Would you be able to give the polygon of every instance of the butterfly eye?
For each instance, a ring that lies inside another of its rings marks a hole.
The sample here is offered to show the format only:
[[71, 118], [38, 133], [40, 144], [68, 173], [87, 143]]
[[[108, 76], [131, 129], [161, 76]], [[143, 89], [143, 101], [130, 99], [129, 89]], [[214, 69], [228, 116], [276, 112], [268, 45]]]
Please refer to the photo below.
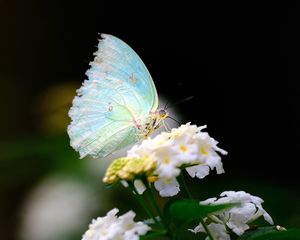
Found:
[[159, 112], [159, 116], [163, 118], [164, 117], [166, 117], [167, 113], [164, 109], [160, 109]]

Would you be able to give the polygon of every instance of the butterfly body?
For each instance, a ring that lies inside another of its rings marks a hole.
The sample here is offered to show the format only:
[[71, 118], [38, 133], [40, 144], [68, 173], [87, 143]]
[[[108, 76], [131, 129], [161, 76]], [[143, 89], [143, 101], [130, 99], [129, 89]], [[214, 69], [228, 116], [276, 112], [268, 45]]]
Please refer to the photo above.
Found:
[[168, 113], [163, 109], [159, 109], [154, 112], [150, 112], [148, 117], [145, 123], [143, 124], [136, 124], [137, 129], [139, 129], [140, 135], [145, 138], [152, 134], [154, 131], [161, 127], [161, 125], [164, 119], [165, 119], [168, 117]]
[[77, 96], [73, 99], [73, 105], [69, 113], [72, 121], [68, 128], [68, 132], [71, 140], [71, 145], [74, 149], [79, 151], [81, 158], [90, 155], [94, 157], [104, 157], [124, 147], [137, 142], [144, 137], [148, 136], [161, 125], [163, 119], [167, 118], [167, 113], [158, 108], [158, 100], [156, 88], [150, 75], [147, 69], [137, 54], [125, 43], [116, 37], [109, 35], [102, 35], [103, 39], [100, 40], [94, 61], [90, 63], [91, 67], [86, 74], [88, 78], [77, 92]]

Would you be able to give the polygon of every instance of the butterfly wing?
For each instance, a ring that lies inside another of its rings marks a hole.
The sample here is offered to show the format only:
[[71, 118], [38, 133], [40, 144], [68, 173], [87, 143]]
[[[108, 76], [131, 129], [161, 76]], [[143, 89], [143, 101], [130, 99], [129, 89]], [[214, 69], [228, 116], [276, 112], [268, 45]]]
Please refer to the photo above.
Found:
[[150, 111], [156, 110], [158, 106], [158, 98], [154, 83], [147, 69], [137, 54], [125, 43], [119, 39], [110, 35], [102, 34], [103, 39], [99, 42], [94, 61], [90, 63], [91, 67], [86, 73], [88, 78], [77, 92], [77, 96], [73, 99], [73, 105], [69, 111], [69, 115], [72, 120], [68, 128], [68, 132], [70, 137], [72, 147], [79, 152], [81, 158], [90, 155], [96, 157], [103, 157], [130, 144], [137, 142], [140, 137], [134, 121], [139, 121], [144, 122], [148, 116]]

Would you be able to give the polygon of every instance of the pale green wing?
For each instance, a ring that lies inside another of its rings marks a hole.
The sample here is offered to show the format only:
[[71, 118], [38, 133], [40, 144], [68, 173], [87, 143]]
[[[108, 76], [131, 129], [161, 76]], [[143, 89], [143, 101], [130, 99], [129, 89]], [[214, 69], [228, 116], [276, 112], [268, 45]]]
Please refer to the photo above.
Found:
[[82, 87], [78, 91], [78, 95], [74, 98], [72, 107], [69, 113], [72, 121], [68, 128], [68, 132], [71, 140], [71, 146], [80, 153], [81, 158], [90, 155], [96, 157], [103, 157], [130, 144], [137, 142], [140, 136], [136, 127], [136, 121], [145, 122], [150, 112], [156, 110], [158, 105], [158, 98], [154, 83], [147, 69], [139, 57], [129, 46], [119, 39], [110, 35], [101, 35], [104, 39], [100, 40], [94, 61], [90, 63], [91, 67], [87, 72], [88, 80], [85, 80]]

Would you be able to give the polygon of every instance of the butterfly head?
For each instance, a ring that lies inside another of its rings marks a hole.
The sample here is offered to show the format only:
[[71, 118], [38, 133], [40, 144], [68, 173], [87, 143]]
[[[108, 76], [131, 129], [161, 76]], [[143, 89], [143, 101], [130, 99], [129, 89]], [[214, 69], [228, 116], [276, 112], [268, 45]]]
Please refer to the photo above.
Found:
[[166, 119], [168, 116], [168, 112], [164, 109], [162, 108], [158, 110], [158, 118], [160, 118], [162, 120]]

